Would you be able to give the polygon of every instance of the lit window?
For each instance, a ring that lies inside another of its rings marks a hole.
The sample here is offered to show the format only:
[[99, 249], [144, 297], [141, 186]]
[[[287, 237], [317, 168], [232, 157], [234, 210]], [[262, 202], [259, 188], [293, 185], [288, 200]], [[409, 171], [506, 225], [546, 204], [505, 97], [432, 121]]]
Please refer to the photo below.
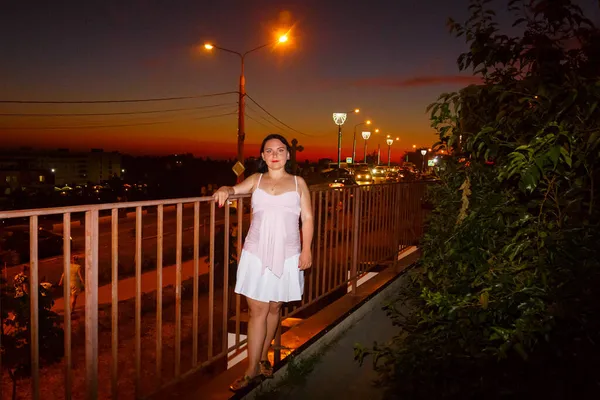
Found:
[[41, 183], [45, 182], [45, 176], [41, 175], [39, 177], [39, 182]]

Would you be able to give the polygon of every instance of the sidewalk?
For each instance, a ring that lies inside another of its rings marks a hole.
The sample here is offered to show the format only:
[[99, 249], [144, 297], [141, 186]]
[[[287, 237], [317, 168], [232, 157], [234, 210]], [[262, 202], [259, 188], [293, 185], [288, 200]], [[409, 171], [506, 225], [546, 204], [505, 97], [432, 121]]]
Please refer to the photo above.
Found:
[[[367, 313], [328, 345], [324, 346], [306, 360], [300, 361], [293, 372], [287, 371], [286, 375], [273, 388], [258, 389], [255, 393], [251, 393], [247, 398], [259, 400], [270, 400], [281, 399], [290, 400], [319, 399], [330, 400], [334, 399], [357, 400], [367, 399], [372, 400], [384, 399], [384, 388], [375, 384], [378, 374], [373, 370], [372, 357], [367, 357], [361, 367], [354, 359], [354, 346], [357, 342], [366, 347], [372, 347], [373, 342], [384, 343], [392, 339], [394, 335], [398, 333], [398, 328], [394, 326], [382, 307], [395, 299], [397, 290], [376, 301], [372, 311]], [[399, 285], [404, 286], [408, 281], [408, 275], [399, 277]]]
[[[136, 276], [118, 280], [118, 300], [121, 301], [130, 299], [135, 297], [136, 293]], [[141, 292], [144, 293], [152, 292], [157, 290], [157, 271], [153, 270], [142, 273], [141, 278]], [[112, 304], [112, 285], [108, 284], [98, 287], [98, 302], [99, 306]], [[163, 267], [162, 279], [163, 287], [176, 284], [176, 265]], [[193, 277], [193, 260], [182, 262], [182, 282]], [[209, 265], [205, 260], [206, 257], [200, 257], [199, 262], [199, 276], [209, 273]], [[55, 298], [55, 304], [52, 310], [58, 313], [63, 313], [64, 309], [64, 297]], [[85, 306], [85, 291], [78, 296], [76, 310], [82, 312]]]

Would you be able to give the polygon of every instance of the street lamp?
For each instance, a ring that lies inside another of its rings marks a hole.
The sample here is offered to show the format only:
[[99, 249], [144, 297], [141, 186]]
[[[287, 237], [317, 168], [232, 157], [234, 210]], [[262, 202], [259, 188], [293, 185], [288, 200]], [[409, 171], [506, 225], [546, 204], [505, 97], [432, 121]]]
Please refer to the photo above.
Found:
[[426, 148], [421, 150], [422, 158], [422, 172], [426, 171], [425, 170], [424, 167], [424, 164], [425, 158], [424, 158], [427, 152]]
[[364, 159], [363, 161], [366, 165], [367, 161], [367, 140], [370, 138], [371, 132], [367, 131], [363, 131], [362, 133], [362, 137], [364, 140]]
[[[338, 166], [338, 172], [341, 167], [341, 150], [342, 136], [342, 132], [341, 127], [345, 122], [347, 118], [347, 114], [352, 112], [343, 112], [341, 113], [333, 113], [333, 119], [336, 125], [338, 125], [338, 158], [337, 162]], [[352, 111], [354, 113], [359, 113], [360, 109], [357, 108]]]
[[392, 145], [394, 141], [393, 139], [389, 137], [389, 134], [388, 137], [386, 140], [386, 142], [388, 146], [388, 167], [392, 166], [391, 165], [391, 145]]
[[359, 126], [366, 125], [370, 125], [372, 121], [368, 120], [363, 122], [362, 122], [355, 125], [354, 128], [353, 142], [352, 159], [353, 163], [356, 163], [356, 128]]
[[[288, 42], [288, 36], [286, 34], [280, 36], [276, 42], [270, 42], [254, 48], [242, 53], [228, 49], [209, 43], [204, 43], [204, 50], [211, 51], [215, 49], [237, 55], [240, 59], [241, 69], [239, 81], [239, 91], [238, 114], [238, 142], [237, 159], [243, 166], [244, 162], [244, 152], [245, 130], [245, 86], [244, 63], [246, 55], [271, 45]], [[243, 176], [241, 173], [238, 177], [238, 182], [241, 182]]]

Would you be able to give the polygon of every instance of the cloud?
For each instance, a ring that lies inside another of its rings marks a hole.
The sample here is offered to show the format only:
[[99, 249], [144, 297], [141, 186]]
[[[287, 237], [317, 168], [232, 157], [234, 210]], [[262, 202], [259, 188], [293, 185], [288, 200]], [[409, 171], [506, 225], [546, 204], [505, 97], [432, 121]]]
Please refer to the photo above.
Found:
[[475, 76], [461, 75], [439, 75], [437, 76], [418, 76], [407, 78], [385, 77], [360, 78], [337, 82], [338, 85], [345, 85], [357, 87], [379, 87], [404, 88], [444, 85], [468, 85], [481, 83], [481, 78]]

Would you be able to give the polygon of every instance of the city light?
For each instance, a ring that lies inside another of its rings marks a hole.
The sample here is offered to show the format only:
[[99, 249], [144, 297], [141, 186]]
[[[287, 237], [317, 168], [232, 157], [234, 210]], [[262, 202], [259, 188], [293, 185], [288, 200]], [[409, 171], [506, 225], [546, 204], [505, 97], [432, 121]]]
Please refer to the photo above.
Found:
[[204, 44], [204, 48], [207, 50], [211, 50], [215, 47], [211, 44], [209, 43], [205, 43], [207, 44]]
[[370, 125], [371, 123], [370, 119], [369, 121], [368, 119], [366, 122], [367, 125]]
[[56, 170], [53, 168], [51, 170], [52, 173], [55, 173]]
[[360, 109], [356, 108], [354, 111], [354, 113], [359, 113], [360, 111]]
[[281, 35], [278, 40], [280, 43], [284, 43], [288, 41], [288, 38], [287, 34], [283, 34], [285, 35]]

